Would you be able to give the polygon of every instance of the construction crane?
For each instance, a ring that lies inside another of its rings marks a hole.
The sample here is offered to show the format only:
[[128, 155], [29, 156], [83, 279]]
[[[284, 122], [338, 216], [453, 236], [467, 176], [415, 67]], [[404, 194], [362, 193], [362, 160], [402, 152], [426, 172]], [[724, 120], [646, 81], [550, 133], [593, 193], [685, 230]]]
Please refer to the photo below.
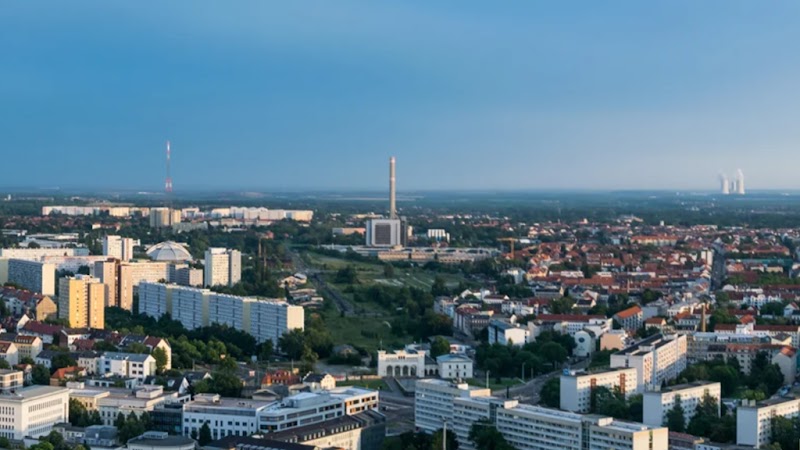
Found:
[[515, 255], [514, 246], [516, 239], [514, 238], [498, 238], [498, 241], [504, 242], [508, 242], [510, 249], [511, 260], [515, 259]]

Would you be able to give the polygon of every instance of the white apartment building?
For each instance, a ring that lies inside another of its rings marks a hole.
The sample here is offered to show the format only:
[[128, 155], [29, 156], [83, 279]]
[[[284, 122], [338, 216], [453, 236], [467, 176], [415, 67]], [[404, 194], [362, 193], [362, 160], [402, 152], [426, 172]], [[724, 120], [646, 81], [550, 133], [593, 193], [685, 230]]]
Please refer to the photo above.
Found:
[[477, 450], [469, 439], [469, 435], [473, 424], [482, 420], [487, 420], [492, 423], [496, 423], [497, 414], [497, 410], [502, 408], [511, 409], [518, 405], [518, 400], [513, 400], [503, 399], [496, 397], [460, 397], [453, 400], [453, 421], [448, 423], [448, 429], [454, 432], [458, 441], [460, 450]]
[[501, 320], [493, 319], [489, 321], [488, 332], [488, 343], [491, 345], [498, 343], [502, 345], [506, 345], [510, 344], [516, 346], [522, 346], [530, 341], [530, 330], [517, 324]]
[[8, 281], [16, 284], [26, 289], [46, 295], [51, 296], [55, 295], [56, 287], [56, 268], [53, 264], [27, 260], [23, 259], [9, 259], [8, 264]]
[[128, 261], [133, 258], [134, 239], [130, 238], [127, 238], [115, 235], [108, 235], [103, 238], [102, 244], [103, 248], [103, 255], [115, 258], [124, 261]]
[[599, 327], [602, 334], [612, 329], [612, 319], [599, 315], [561, 314], [540, 314], [535, 320], [528, 323], [528, 326], [533, 336], [537, 336], [543, 331], [551, 331], [563, 334], [568, 334], [574, 337], [575, 334], [588, 326]]
[[657, 334], [610, 356], [611, 368], [630, 367], [637, 369], [637, 391], [641, 392], [661, 386], [663, 382], [675, 379], [687, 366], [687, 340], [686, 335], [665, 335]]
[[43, 257], [50, 256], [89, 256], [89, 250], [83, 246], [78, 248], [4, 248], [0, 249], [0, 258], [19, 259], [33, 261], [40, 261]]
[[100, 356], [97, 365], [97, 371], [99, 375], [105, 375], [109, 374], [129, 378], [136, 378], [143, 381], [147, 376], [156, 375], [156, 362], [153, 356], [146, 354], [141, 354], [114, 352], [106, 352]]
[[23, 437], [29, 436], [34, 438], [46, 435], [52, 430], [55, 424], [69, 421], [69, 392], [67, 388], [51, 386], [32, 386], [15, 391], [17, 392], [0, 395], [0, 436], [20, 441]]
[[800, 399], [782, 398], [776, 398], [760, 402], [743, 400], [743, 404], [736, 409], [736, 422], [737, 445], [749, 445], [757, 449], [771, 442], [771, 422], [773, 418], [779, 416], [789, 418], [797, 417], [800, 412]]
[[221, 285], [224, 286], [232, 286], [238, 283], [241, 278], [241, 254], [238, 250], [234, 250], [222, 248], [209, 248], [205, 253], [204, 282], [204, 286], [209, 287]]
[[718, 407], [718, 415], [721, 402], [721, 385], [717, 382], [698, 381], [693, 383], [671, 386], [665, 389], [647, 392], [643, 393], [643, 422], [648, 425], [657, 427], [666, 424], [667, 414], [675, 405], [679, 397], [684, 412], [684, 420], [687, 425], [694, 415], [698, 406], [706, 395], [716, 399]]
[[175, 320], [179, 321], [188, 329], [193, 329], [215, 323], [225, 324], [253, 335], [258, 342], [272, 341], [277, 345], [279, 337], [291, 329], [304, 329], [304, 309], [300, 306], [291, 305], [280, 299], [262, 299], [214, 293], [207, 289], [200, 289], [170, 284], [141, 283], [139, 294], [139, 311], [157, 319], [168, 312]]
[[472, 387], [465, 383], [457, 384], [447, 380], [429, 379], [423, 379], [416, 382], [415, 391], [415, 426], [420, 430], [431, 433], [443, 428], [445, 420], [450, 424], [454, 423], [454, 401], [458, 398], [487, 397], [491, 396], [491, 389]]
[[190, 436], [193, 432], [197, 433], [204, 423], [208, 423], [214, 439], [220, 439], [227, 436], [248, 436], [257, 432], [265, 433], [286, 430], [350, 415], [354, 415], [367, 410], [377, 410], [379, 401], [378, 392], [359, 388], [345, 387], [331, 390], [312, 393], [301, 393], [286, 398], [281, 401], [266, 401], [225, 398], [215, 394], [201, 394], [195, 396], [195, 400], [187, 403], [183, 406], [183, 435]]
[[637, 423], [619, 421], [610, 417], [586, 416], [570, 412], [529, 405], [518, 405], [513, 408], [502, 408], [497, 410], [496, 427], [513, 447], [519, 450], [540, 450], [549, 449], [572, 450], [668, 450], [668, 429], [663, 427], [656, 428]]
[[591, 390], [598, 387], [605, 387], [611, 390], [619, 389], [626, 397], [638, 393], [637, 386], [637, 370], [633, 368], [618, 368], [598, 372], [566, 371], [560, 376], [560, 408], [569, 411], [583, 413], [589, 413], [591, 405]]

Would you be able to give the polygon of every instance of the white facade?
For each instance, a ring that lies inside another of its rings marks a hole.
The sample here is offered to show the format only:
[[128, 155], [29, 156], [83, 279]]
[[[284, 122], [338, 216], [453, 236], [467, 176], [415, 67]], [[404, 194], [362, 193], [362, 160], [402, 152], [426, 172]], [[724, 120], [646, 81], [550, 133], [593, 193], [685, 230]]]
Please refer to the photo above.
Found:
[[385, 351], [378, 351], [377, 374], [381, 377], [402, 377], [406, 376], [415, 377], [422, 377], [426, 376], [425, 367], [426, 352], [413, 350], [399, 350], [390, 353]]
[[675, 379], [687, 366], [687, 339], [685, 335], [677, 335], [665, 336], [658, 334], [646, 339], [638, 344], [611, 355], [611, 368], [630, 367], [637, 369], [637, 390], [641, 392], [661, 386], [663, 382]]
[[366, 224], [366, 245], [369, 247], [394, 247], [403, 246], [406, 241], [404, 234], [405, 232], [403, 222], [399, 219], [369, 219]]
[[103, 255], [112, 257], [124, 261], [128, 261], [133, 258], [134, 239], [121, 237], [116, 235], [108, 235], [103, 238], [102, 246], [103, 244]]
[[490, 320], [488, 328], [488, 343], [491, 345], [498, 343], [502, 345], [506, 345], [510, 344], [516, 346], [521, 346], [529, 342], [530, 336], [530, 331], [526, 328], [505, 321], [497, 320]]
[[29, 436], [34, 438], [46, 435], [52, 430], [55, 424], [69, 421], [69, 390], [63, 387], [45, 386], [32, 386], [27, 388], [19, 389], [16, 393], [0, 395], [0, 436], [10, 439], [20, 440], [24, 437]]
[[257, 432], [264, 433], [286, 430], [341, 417], [360, 413], [367, 410], [377, 410], [379, 402], [378, 392], [359, 388], [346, 387], [313, 393], [301, 393], [286, 398], [281, 401], [265, 401], [225, 398], [212, 394], [195, 395], [195, 400], [187, 403], [183, 407], [183, 435], [190, 436], [193, 432], [198, 433], [204, 423], [208, 423], [214, 439], [220, 439], [226, 436], [248, 436]]
[[89, 250], [83, 246], [79, 248], [6, 248], [0, 249], [0, 257], [11, 259], [20, 259], [32, 261], [40, 261], [43, 257], [50, 256], [85, 256], [89, 255]]
[[718, 407], [718, 415], [721, 402], [721, 385], [717, 382], [698, 382], [681, 385], [671, 386], [665, 390], [645, 392], [643, 396], [643, 423], [652, 426], [661, 426], [666, 422], [667, 414], [675, 405], [678, 397], [684, 412], [684, 418], [686, 426], [694, 415], [698, 406], [706, 395], [716, 399]]
[[465, 355], [457, 354], [447, 354], [445, 355], [441, 355], [436, 358], [440, 378], [454, 380], [468, 379], [473, 378], [473, 361]]
[[9, 259], [8, 264], [8, 281], [16, 284], [26, 289], [46, 295], [51, 296], [55, 295], [56, 287], [56, 268], [53, 264], [27, 260], [23, 259]]
[[562, 449], [569, 450], [668, 450], [668, 430], [662, 427], [652, 428], [642, 424], [618, 421], [609, 417], [585, 416], [569, 412], [529, 405], [518, 405], [511, 409], [502, 408], [497, 410], [496, 427], [510, 444], [518, 450]]
[[415, 426], [424, 432], [432, 433], [442, 428], [445, 421], [453, 424], [454, 414], [454, 401], [458, 398], [485, 397], [491, 396], [490, 389], [471, 387], [467, 383], [455, 384], [449, 381], [432, 379], [424, 379], [416, 381], [415, 394]]
[[737, 437], [736, 442], [740, 445], [749, 445], [759, 448], [770, 443], [771, 435], [771, 419], [777, 416], [789, 418], [797, 417], [800, 412], [800, 399], [777, 398], [762, 402], [746, 401], [736, 409], [737, 417], [736, 429]]
[[206, 287], [219, 286], [232, 286], [238, 283], [241, 278], [241, 253], [237, 250], [233, 250], [222, 248], [209, 248], [205, 253], [204, 284]]
[[592, 373], [570, 371], [563, 373], [560, 377], [560, 407], [565, 410], [575, 412], [586, 413], [590, 412], [592, 388], [605, 387], [612, 391], [618, 389], [627, 397], [637, 393], [637, 373], [635, 368], [622, 368]]
[[295, 329], [304, 329], [304, 307], [289, 304], [282, 300], [253, 298], [214, 293], [207, 289], [200, 289], [170, 284], [148, 283], [141, 283], [139, 291], [139, 311], [157, 319], [167, 313], [190, 330], [216, 323], [225, 324], [253, 335], [258, 342], [272, 341], [276, 345], [280, 337], [288, 331]]
[[129, 378], [135, 378], [142, 380], [147, 377], [156, 374], [156, 362], [153, 356], [145, 354], [140, 354], [113, 352], [105, 352], [99, 359], [97, 363], [97, 368], [98, 374], [103, 375], [109, 374]]

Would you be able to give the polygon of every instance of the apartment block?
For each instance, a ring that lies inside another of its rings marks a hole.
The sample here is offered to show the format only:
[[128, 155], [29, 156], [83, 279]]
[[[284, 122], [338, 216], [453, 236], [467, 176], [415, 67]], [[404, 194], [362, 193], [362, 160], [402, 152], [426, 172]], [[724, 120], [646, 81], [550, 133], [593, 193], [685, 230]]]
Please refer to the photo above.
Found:
[[101, 281], [106, 287], [106, 306], [119, 306], [118, 275], [119, 261], [115, 259], [111, 258], [110, 259], [94, 262], [93, 275]]
[[23, 372], [18, 370], [4, 369], [0, 369], [0, 392], [5, 393], [9, 391], [15, 391], [23, 387], [24, 383], [24, 377]]
[[619, 421], [609, 417], [593, 416], [585, 416], [569, 412], [529, 405], [519, 405], [510, 409], [500, 408], [497, 412], [496, 427], [510, 444], [518, 450], [561, 449], [570, 450], [596, 449], [611, 450], [668, 450], [668, 430], [662, 427], [654, 428], [642, 424]]
[[133, 258], [134, 239], [113, 235], [108, 235], [103, 238], [102, 247], [103, 245], [103, 255], [115, 258], [125, 262]]
[[771, 442], [772, 426], [772, 419], [776, 417], [795, 418], [800, 414], [800, 399], [792, 398], [775, 398], [759, 402], [745, 400], [736, 410], [736, 422], [737, 445], [749, 445], [755, 448], [761, 448]]
[[422, 379], [416, 381], [415, 390], [415, 426], [420, 430], [431, 433], [443, 428], [444, 422], [453, 423], [454, 416], [454, 401], [459, 398], [490, 397], [492, 393], [490, 389], [472, 387], [465, 383], [454, 383], [450, 381], [433, 379]]
[[611, 368], [629, 367], [637, 369], [637, 391], [641, 392], [661, 386], [663, 382], [673, 380], [687, 367], [687, 339], [685, 335], [668, 335], [656, 334], [634, 345], [611, 355]]
[[205, 253], [204, 282], [204, 286], [209, 287], [221, 285], [222, 286], [232, 286], [238, 283], [241, 278], [241, 254], [238, 250], [234, 250], [222, 248], [209, 248]]
[[618, 389], [627, 397], [637, 393], [637, 370], [633, 368], [620, 368], [594, 372], [570, 371], [563, 373], [560, 377], [560, 407], [565, 410], [575, 412], [586, 413], [590, 412], [592, 390], [599, 387], [604, 387], [613, 390]]
[[0, 421], [3, 425], [0, 429], [0, 436], [15, 440], [20, 440], [28, 436], [35, 438], [49, 434], [55, 424], [68, 421], [69, 390], [63, 387], [43, 386], [33, 386], [17, 390], [13, 395], [0, 395]]
[[518, 405], [518, 401], [488, 396], [490, 397], [459, 397], [454, 399], [453, 404], [453, 421], [447, 424], [456, 436], [458, 441], [460, 450], [478, 450], [469, 439], [469, 435], [473, 424], [482, 420], [488, 421], [494, 424], [497, 420], [497, 411], [500, 409], [512, 409]]
[[89, 255], [89, 250], [84, 247], [80, 247], [76, 248], [4, 248], [0, 249], [0, 258], [16, 259], [20, 259], [32, 261], [40, 261], [43, 257], [50, 256], [85, 256]]
[[139, 311], [157, 319], [165, 314], [170, 314], [172, 318], [179, 321], [189, 330], [212, 324], [223, 324], [252, 334], [258, 342], [273, 341], [276, 345], [279, 338], [290, 329], [304, 329], [304, 309], [300, 306], [291, 305], [282, 300], [252, 298], [215, 293], [207, 289], [200, 289], [169, 284], [141, 283], [139, 293]]
[[58, 310], [59, 318], [66, 319], [70, 327], [77, 328], [89, 328], [104, 329], [104, 315], [106, 286], [97, 279], [89, 276], [79, 275], [75, 277], [62, 278], [59, 282], [59, 306]]
[[133, 310], [133, 296], [141, 282], [150, 282], [154, 283], [169, 280], [169, 264], [166, 262], [129, 262], [120, 264], [118, 270], [118, 278], [117, 282], [118, 296], [118, 306], [129, 311]]
[[684, 412], [684, 417], [686, 425], [694, 416], [697, 408], [705, 396], [709, 396], [717, 401], [718, 409], [718, 415], [721, 402], [721, 385], [717, 382], [698, 381], [693, 383], [671, 386], [667, 388], [654, 391], [644, 392], [643, 397], [643, 423], [652, 426], [661, 426], [666, 422], [667, 414], [675, 405], [679, 399]]
[[52, 264], [22, 259], [9, 259], [8, 264], [8, 281], [26, 289], [48, 296], [55, 295], [56, 289], [56, 267]]

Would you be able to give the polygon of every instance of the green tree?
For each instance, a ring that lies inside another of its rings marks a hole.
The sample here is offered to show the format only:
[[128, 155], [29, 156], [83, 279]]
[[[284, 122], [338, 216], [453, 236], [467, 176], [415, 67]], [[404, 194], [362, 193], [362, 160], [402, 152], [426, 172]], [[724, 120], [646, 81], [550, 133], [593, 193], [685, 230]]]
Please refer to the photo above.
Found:
[[161, 348], [155, 348], [151, 354], [156, 361], [156, 369], [158, 374], [162, 374], [166, 368], [168, 360], [167, 356], [166, 351]]
[[296, 328], [283, 334], [279, 339], [279, 347], [287, 356], [293, 360], [300, 360], [308, 347], [306, 343], [304, 331]]
[[259, 360], [264, 361], [269, 361], [274, 353], [274, 348], [272, 340], [268, 340], [260, 345], [259, 352]]
[[212, 441], [212, 436], [210, 428], [208, 422], [204, 422], [202, 426], [200, 427], [199, 432], [198, 441], [200, 446], [204, 446]]
[[542, 404], [554, 408], [560, 408], [560, 378], [556, 376], [547, 380], [543, 385], [540, 392], [540, 400]]
[[513, 446], [507, 442], [505, 438], [490, 421], [483, 419], [472, 424], [469, 434], [469, 439], [474, 445], [477, 450], [514, 450]]
[[33, 367], [31, 375], [33, 384], [40, 385], [49, 385], [50, 375], [50, 371], [44, 366], [38, 364]]
[[432, 340], [430, 353], [431, 357], [435, 359], [436, 357], [450, 353], [450, 344], [448, 340], [440, 336], [437, 336]]
[[6, 448], [6, 449], [10, 448], [10, 443], [7, 437], [0, 437], [0, 448]]
[[[440, 429], [433, 434], [431, 446], [430, 448], [438, 450], [443, 448], [444, 430]], [[446, 450], [458, 450], [458, 443], [457, 438], [454, 432], [450, 430], [447, 430], [446, 435]]]
[[384, 277], [389, 279], [394, 278], [395, 272], [394, 266], [388, 263], [383, 265], [383, 271]]
[[798, 447], [798, 440], [800, 437], [796, 426], [793, 420], [781, 416], [777, 416], [771, 419], [771, 441], [780, 445], [781, 449], [786, 450], [796, 450]]
[[9, 363], [4, 359], [0, 359], [0, 369], [10, 369], [11, 367]]
[[556, 314], [567, 314], [572, 313], [575, 304], [574, 300], [569, 297], [561, 297], [563, 298], [553, 300], [550, 304], [549, 308], [551, 313]]
[[544, 359], [551, 364], [554, 370], [557, 366], [565, 361], [568, 357], [567, 350], [561, 345], [555, 342], [548, 342], [540, 346], [539, 353]]
[[67, 353], [59, 353], [52, 358], [51, 364], [51, 368], [52, 372], [65, 367], [71, 367], [76, 365], [76, 361]]
[[685, 411], [682, 405], [680, 396], [676, 394], [674, 406], [667, 412], [665, 425], [670, 431], [679, 432], [685, 432]]
[[712, 429], [716, 426], [719, 419], [719, 404], [716, 398], [706, 394], [701, 400], [697, 406], [694, 415], [689, 422], [687, 429], [687, 433], [697, 436], [709, 436]]

